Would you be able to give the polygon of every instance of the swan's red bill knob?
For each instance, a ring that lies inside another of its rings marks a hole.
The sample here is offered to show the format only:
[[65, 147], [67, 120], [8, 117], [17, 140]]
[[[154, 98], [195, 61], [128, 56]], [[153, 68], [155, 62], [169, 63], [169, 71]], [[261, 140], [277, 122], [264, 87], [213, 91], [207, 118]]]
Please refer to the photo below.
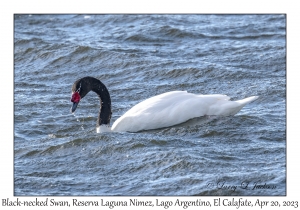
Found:
[[71, 100], [71, 102], [75, 103], [79, 103], [79, 102], [81, 98], [78, 92], [74, 92], [72, 95]]
[[72, 114], [76, 109], [79, 102], [81, 98], [78, 92], [74, 92], [72, 95], [71, 100], [72, 103], [73, 101], [73, 105], [71, 109]]

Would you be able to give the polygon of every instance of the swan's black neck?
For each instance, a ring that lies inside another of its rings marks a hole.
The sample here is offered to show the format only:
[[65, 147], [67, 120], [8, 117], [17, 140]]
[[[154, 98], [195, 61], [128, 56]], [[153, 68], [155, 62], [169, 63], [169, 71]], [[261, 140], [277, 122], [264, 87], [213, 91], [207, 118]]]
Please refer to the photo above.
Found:
[[100, 110], [98, 119], [97, 123], [97, 127], [104, 124], [109, 126], [112, 113], [111, 110], [111, 100], [110, 95], [105, 85], [99, 80], [95, 78], [91, 77], [85, 77], [78, 80], [73, 84], [72, 91], [74, 92], [79, 91], [79, 94], [82, 99], [89, 91], [93, 91], [99, 96], [100, 100]]

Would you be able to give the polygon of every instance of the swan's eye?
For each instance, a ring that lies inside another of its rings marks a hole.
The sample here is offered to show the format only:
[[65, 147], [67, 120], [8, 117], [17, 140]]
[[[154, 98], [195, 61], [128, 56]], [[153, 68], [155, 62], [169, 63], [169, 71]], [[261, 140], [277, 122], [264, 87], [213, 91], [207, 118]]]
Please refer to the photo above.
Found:
[[78, 92], [77, 91], [73, 93], [71, 98], [71, 102], [78, 103], [79, 103], [79, 102], [81, 98]]

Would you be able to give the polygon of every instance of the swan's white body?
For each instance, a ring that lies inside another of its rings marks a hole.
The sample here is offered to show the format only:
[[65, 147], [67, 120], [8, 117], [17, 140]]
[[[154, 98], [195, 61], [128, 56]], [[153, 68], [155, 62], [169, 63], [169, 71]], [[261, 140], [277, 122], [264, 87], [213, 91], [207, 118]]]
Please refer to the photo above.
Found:
[[[111, 128], [112, 131], [122, 132], [126, 131], [135, 132], [142, 130], [148, 130], [172, 126], [186, 121], [190, 119], [206, 115], [224, 115], [222, 116], [234, 115], [244, 107], [247, 104], [257, 99], [259, 96], [254, 96], [236, 101], [229, 101], [229, 97], [225, 95], [198, 95], [190, 93], [186, 91], [172, 91], [152, 97], [141, 102], [133, 107], [114, 122]], [[105, 132], [109, 131], [109, 128], [105, 126], [101, 126], [97, 128], [97, 132]]]

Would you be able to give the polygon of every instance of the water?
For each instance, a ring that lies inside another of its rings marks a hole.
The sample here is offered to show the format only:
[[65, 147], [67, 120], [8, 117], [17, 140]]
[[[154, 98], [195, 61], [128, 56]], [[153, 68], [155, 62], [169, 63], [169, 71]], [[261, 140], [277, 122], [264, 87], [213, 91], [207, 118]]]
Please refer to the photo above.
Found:
[[[26, 195], [238, 195], [286, 195], [286, 16], [281, 14], [271, 15], [36, 15], [16, 14], [14, 18], [14, 190], [15, 196]], [[71, 87], [74, 81], [85, 76], [92, 76], [101, 80], [107, 87], [110, 93], [112, 102], [112, 123], [135, 104], [151, 96], [173, 90], [186, 90], [193, 93], [210, 94], [225, 94], [235, 100], [254, 95], [261, 96], [258, 100], [244, 107], [237, 115], [228, 117], [200, 117], [176, 126], [135, 133], [96, 133], [96, 124], [99, 108], [99, 100], [95, 93], [89, 93], [80, 103], [74, 115], [70, 114], [71, 102]]]

